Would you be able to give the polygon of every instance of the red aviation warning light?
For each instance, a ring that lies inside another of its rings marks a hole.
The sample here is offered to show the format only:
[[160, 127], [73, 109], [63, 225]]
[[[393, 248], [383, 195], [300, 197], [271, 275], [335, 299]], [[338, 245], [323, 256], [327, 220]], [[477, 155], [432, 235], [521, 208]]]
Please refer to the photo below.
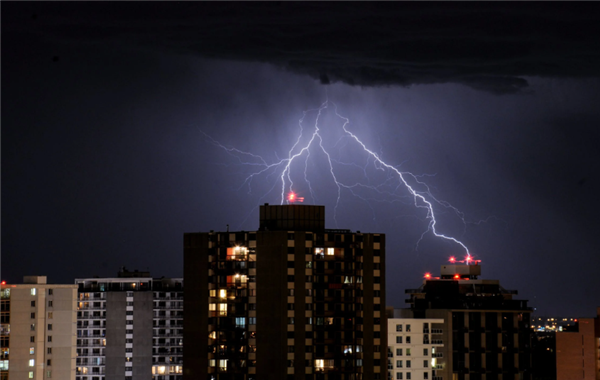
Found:
[[453, 256], [452, 255], [449, 259], [449, 260], [451, 263], [455, 263], [456, 261], [455, 257]]
[[454, 277], [454, 279], [460, 279], [460, 275], [459, 274], [455, 274]]
[[424, 278], [428, 280], [431, 279], [431, 274], [429, 273], [425, 273]]
[[2, 281], [1, 284], [1, 285], [5, 285], [6, 283], [6, 281]]
[[298, 197], [294, 192], [290, 192], [288, 195], [287, 199], [289, 203], [301, 203], [304, 201], [304, 197]]

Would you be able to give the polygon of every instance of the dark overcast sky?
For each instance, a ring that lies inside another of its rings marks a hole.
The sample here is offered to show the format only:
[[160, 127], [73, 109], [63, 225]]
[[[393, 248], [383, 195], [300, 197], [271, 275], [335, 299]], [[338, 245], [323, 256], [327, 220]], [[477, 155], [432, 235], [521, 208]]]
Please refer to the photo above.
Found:
[[[204, 132], [223, 144], [261, 155], [270, 162], [286, 156], [298, 133], [298, 122], [305, 110], [317, 108], [328, 98], [350, 122], [347, 126], [388, 163], [421, 176], [436, 198], [449, 202], [463, 213], [466, 222], [439, 206], [439, 231], [460, 238], [483, 264], [483, 278], [499, 279], [505, 288], [514, 289], [543, 315], [591, 316], [600, 304], [599, 245], [600, 181], [600, 3], [328, 3], [152, 3], [2, 2], [2, 279], [17, 283], [26, 274], [47, 274], [50, 282], [72, 282], [75, 277], [114, 276], [120, 267], [149, 269], [154, 276], [182, 276], [182, 232], [258, 228], [257, 205], [279, 202], [277, 175], [257, 177], [250, 188], [242, 185], [250, 169], [206, 140]], [[424, 272], [436, 273], [450, 255], [462, 256], [461, 247], [427, 235], [416, 250], [416, 243], [427, 226], [426, 215], [406, 202], [407, 197], [358, 200], [343, 190], [336, 224], [331, 180], [323, 170], [323, 156], [315, 152], [309, 167], [317, 204], [325, 204], [328, 227], [387, 234], [388, 305], [404, 307], [404, 289], [419, 287]], [[319, 127], [333, 139], [341, 124], [329, 105]], [[346, 163], [363, 158], [346, 139], [332, 150]], [[371, 184], [386, 178], [371, 165], [366, 166]], [[340, 178], [351, 180], [354, 167], [337, 165]], [[296, 187], [310, 204], [313, 199], [299, 177]]]

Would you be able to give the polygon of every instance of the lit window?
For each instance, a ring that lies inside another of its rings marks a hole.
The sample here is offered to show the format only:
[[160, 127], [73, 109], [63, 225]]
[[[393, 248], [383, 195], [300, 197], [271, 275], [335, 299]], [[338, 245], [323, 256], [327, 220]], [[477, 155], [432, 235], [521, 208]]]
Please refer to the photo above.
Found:
[[216, 289], [211, 289], [209, 292], [209, 296], [212, 297], [216, 297]]
[[334, 255], [334, 248], [327, 248], [327, 255], [331, 256]]
[[30, 347], [30, 350], [29, 351], [31, 355], [35, 353], [35, 348], [34, 347]]
[[31, 288], [31, 295], [34, 295], [35, 297], [36, 293], [36, 288]]
[[219, 367], [221, 371], [226, 371], [227, 369], [227, 359], [220, 359], [219, 362]]
[[33, 371], [30, 371], [28, 377], [28, 378], [32, 379], [34, 378], [34, 374]]
[[30, 359], [29, 362], [29, 367], [34, 367], [35, 365], [35, 359]]
[[214, 303], [210, 303], [209, 306], [209, 311], [216, 311], [216, 304]]
[[227, 304], [223, 303], [219, 304], [219, 315], [222, 316], [226, 316], [227, 314]]
[[223, 299], [225, 299], [227, 296], [227, 290], [225, 289], [220, 289], [219, 292], [219, 297]]

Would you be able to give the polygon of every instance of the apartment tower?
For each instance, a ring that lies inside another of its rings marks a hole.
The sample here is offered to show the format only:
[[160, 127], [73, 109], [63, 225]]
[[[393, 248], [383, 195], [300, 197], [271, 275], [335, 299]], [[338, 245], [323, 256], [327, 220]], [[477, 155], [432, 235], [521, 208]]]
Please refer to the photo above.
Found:
[[310, 380], [348, 380], [387, 379], [385, 357], [387, 342], [387, 327], [384, 310], [385, 300], [385, 235], [325, 228], [325, 206], [289, 205], [273, 206], [266, 204], [260, 207], [260, 223], [258, 231], [184, 233], [184, 275], [186, 279], [184, 341], [185, 362], [184, 379], [238, 380], [279, 380], [283, 379]]
[[76, 380], [178, 380], [182, 378], [183, 346], [183, 279], [159, 278], [152, 278], [148, 272], [129, 271], [124, 268], [113, 278], [98, 278], [76, 279], [78, 287], [77, 318], [77, 357]]
[[73, 285], [46, 284], [46, 276], [24, 276], [24, 284], [0, 284], [1, 305], [0, 352], [0, 380], [11, 379], [46, 379], [75, 380], [76, 305], [77, 287]]
[[444, 321], [442, 333], [440, 337], [444, 345], [436, 350], [439, 365], [432, 369], [433, 380], [531, 380], [531, 311], [526, 300], [517, 300], [513, 298], [517, 291], [504, 289], [497, 280], [478, 279], [482, 272], [480, 262], [472, 260], [469, 255], [463, 262], [456, 262], [452, 257], [449, 265], [442, 265], [440, 278], [426, 274], [421, 288], [405, 290], [411, 296], [407, 301], [410, 305], [410, 309], [402, 309], [393, 313], [404, 318], [436, 318]]

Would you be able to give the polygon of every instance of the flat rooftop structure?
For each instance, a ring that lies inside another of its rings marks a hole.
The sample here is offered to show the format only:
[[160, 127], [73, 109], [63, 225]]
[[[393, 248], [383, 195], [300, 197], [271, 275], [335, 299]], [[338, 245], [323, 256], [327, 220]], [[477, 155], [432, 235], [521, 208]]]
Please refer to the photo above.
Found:
[[273, 205], [265, 204], [260, 207], [260, 218], [259, 231], [324, 231], [325, 227], [325, 206], [303, 205]]

